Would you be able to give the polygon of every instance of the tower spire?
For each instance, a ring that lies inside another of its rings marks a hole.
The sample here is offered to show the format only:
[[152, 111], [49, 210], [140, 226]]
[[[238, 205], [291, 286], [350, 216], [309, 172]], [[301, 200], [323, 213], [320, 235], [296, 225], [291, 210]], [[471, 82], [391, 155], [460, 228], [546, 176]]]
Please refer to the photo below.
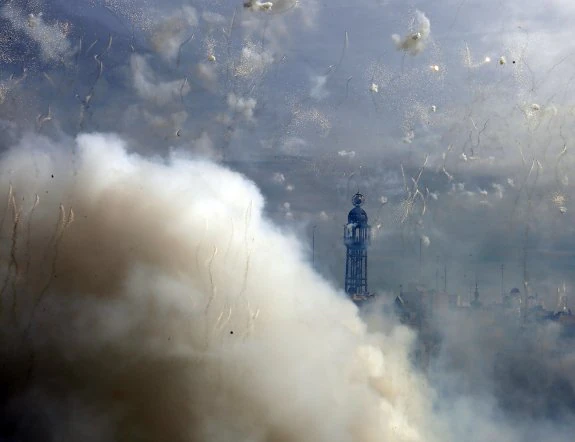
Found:
[[479, 294], [477, 276], [475, 280], [475, 285], [474, 298], [471, 304], [472, 307], [477, 308], [481, 307], [481, 303], [479, 300]]

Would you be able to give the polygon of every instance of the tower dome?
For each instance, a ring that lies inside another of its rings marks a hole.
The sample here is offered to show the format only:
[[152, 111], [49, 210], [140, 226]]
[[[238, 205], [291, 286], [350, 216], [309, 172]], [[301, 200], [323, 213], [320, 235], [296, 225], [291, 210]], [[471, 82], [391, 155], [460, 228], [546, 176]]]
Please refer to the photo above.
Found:
[[355, 208], [351, 209], [348, 215], [348, 224], [367, 225], [368, 221], [367, 213], [360, 206], [365, 200], [364, 195], [357, 193], [352, 197], [352, 202]]

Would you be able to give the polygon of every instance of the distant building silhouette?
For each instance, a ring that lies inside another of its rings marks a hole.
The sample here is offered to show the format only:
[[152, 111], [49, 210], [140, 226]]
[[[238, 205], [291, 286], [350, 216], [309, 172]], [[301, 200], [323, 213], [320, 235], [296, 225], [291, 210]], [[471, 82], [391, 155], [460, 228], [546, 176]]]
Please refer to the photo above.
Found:
[[470, 305], [471, 307], [476, 308], [480, 308], [482, 305], [481, 301], [479, 299], [479, 293], [477, 280], [475, 284], [474, 298], [471, 302]]

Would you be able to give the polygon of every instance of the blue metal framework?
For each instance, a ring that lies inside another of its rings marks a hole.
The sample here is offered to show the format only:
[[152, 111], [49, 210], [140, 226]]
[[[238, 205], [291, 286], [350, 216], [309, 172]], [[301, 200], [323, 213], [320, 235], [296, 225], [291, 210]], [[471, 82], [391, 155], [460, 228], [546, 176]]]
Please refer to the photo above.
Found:
[[350, 296], [363, 295], [365, 296], [369, 294], [367, 280], [367, 251], [370, 241], [371, 228], [368, 223], [368, 218], [366, 213], [361, 207], [365, 199], [362, 194], [358, 193], [353, 196], [352, 201], [354, 208], [348, 213], [348, 222], [344, 227], [344, 243], [347, 249], [346, 258], [345, 292]]

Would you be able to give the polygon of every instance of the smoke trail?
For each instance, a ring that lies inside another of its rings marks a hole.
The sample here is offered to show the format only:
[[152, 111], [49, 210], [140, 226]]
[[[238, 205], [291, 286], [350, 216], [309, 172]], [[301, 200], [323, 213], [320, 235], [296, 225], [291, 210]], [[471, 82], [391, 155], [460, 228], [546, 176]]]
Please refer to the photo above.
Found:
[[[17, 321], [9, 323], [0, 311], [2, 348], [0, 436], [13, 440], [116, 441], [410, 441], [433, 440], [429, 393], [421, 377], [411, 369], [408, 354], [413, 335], [406, 329], [388, 324], [389, 333], [368, 333], [355, 307], [304, 264], [303, 248], [292, 238], [280, 233], [263, 215], [264, 200], [256, 187], [242, 176], [211, 163], [174, 156], [165, 162], [149, 160], [126, 152], [124, 143], [114, 135], [79, 135], [74, 146], [74, 161], [66, 149], [43, 138], [28, 138], [5, 154], [0, 164], [0, 186], [13, 185], [13, 199], [22, 202], [20, 223], [29, 223], [24, 214], [35, 215], [32, 227], [15, 239], [19, 245], [11, 249], [15, 257], [2, 263], [4, 275], [13, 261], [25, 263], [27, 271], [5, 289], [18, 299]], [[59, 215], [58, 206], [74, 207], [70, 214]], [[244, 235], [230, 234], [230, 220]], [[197, 267], [192, 264], [196, 253], [200, 254]], [[35, 195], [46, 195], [39, 203]]]

